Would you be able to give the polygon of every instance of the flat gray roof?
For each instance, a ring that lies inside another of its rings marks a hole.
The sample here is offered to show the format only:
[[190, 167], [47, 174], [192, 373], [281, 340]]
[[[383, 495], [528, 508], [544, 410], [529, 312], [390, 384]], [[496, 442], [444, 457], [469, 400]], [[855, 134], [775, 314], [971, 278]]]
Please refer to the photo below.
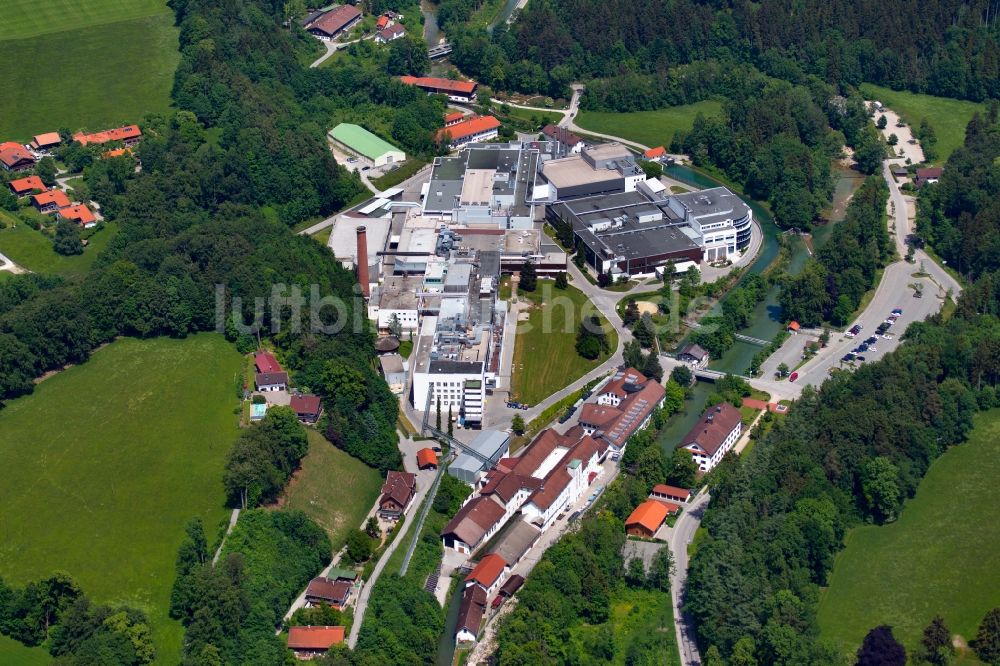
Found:
[[673, 198], [689, 211], [692, 216], [698, 219], [700, 223], [707, 224], [730, 220], [738, 220], [745, 217], [751, 211], [746, 203], [727, 188], [722, 186], [703, 190], [673, 195]]
[[595, 169], [579, 155], [574, 155], [569, 157], [548, 161], [543, 164], [542, 171], [544, 178], [558, 189], [594, 183], [620, 180], [624, 177], [615, 169]]
[[518, 562], [537, 540], [541, 533], [537, 527], [523, 520], [514, 520], [515, 524], [505, 531], [500, 540], [491, 552], [499, 555], [507, 562], [513, 564]]

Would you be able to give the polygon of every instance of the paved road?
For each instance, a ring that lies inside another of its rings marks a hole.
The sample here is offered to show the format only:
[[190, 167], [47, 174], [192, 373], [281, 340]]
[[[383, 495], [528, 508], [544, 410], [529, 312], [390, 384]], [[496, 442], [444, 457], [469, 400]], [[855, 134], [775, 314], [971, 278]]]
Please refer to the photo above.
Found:
[[6, 271], [17, 274], [29, 272], [1, 253], [0, 254], [0, 271]]
[[682, 666], [696, 666], [701, 663], [696, 641], [696, 630], [692, 618], [682, 612], [689, 562], [687, 547], [692, 541], [710, 501], [710, 495], [707, 489], [703, 489], [684, 510], [669, 534], [668, 543], [674, 562], [674, 572], [671, 578], [671, 591], [674, 613], [676, 638], [679, 648]]
[[[803, 386], [810, 384], [819, 387], [829, 375], [831, 369], [837, 367], [849, 368], [858, 364], [843, 364], [840, 359], [872, 334], [894, 308], [903, 308], [903, 314], [889, 331], [893, 339], [877, 341], [876, 351], [869, 351], [863, 354], [867, 362], [878, 359], [898, 346], [901, 336], [912, 322], [921, 321], [940, 310], [949, 291], [952, 298], [957, 298], [961, 291], [961, 285], [922, 250], [916, 250], [912, 265], [901, 259], [887, 266], [870, 304], [854, 321], [862, 325], [862, 335], [853, 339], [835, 332], [828, 346], [798, 370], [799, 376], [794, 384], [770, 380], [779, 363], [784, 362], [791, 367], [795, 366], [807, 337], [800, 335], [790, 337], [782, 347], [763, 364], [761, 380], [783, 385], [786, 392], [800, 394]], [[908, 203], [893, 179], [890, 169], [899, 160], [888, 160], [883, 163], [883, 175], [890, 189], [890, 219], [895, 225], [895, 241], [897, 253], [902, 257], [907, 251], [905, 240], [911, 229]], [[923, 297], [918, 299], [913, 296], [915, 283], [922, 285]], [[922, 268], [928, 277], [914, 277]]]
[[338, 42], [321, 40], [325, 49], [325, 53], [311, 64], [310, 63], [310, 68], [315, 68], [319, 66], [333, 55], [337, 51], [357, 42], [362, 41], [362, 39], [370, 39], [374, 37], [373, 35], [359, 39], [353, 40], [349, 42]]

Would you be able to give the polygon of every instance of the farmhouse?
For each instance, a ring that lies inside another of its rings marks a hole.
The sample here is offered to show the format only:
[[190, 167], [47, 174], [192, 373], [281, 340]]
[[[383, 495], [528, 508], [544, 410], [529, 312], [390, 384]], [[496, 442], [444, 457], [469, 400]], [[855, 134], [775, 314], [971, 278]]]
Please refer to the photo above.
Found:
[[320, 397], [312, 394], [296, 394], [291, 396], [290, 403], [290, 408], [295, 412], [297, 417], [300, 422], [308, 424], [316, 424], [322, 410]]
[[322, 577], [317, 577], [311, 580], [306, 590], [305, 597], [307, 605], [311, 607], [325, 604], [342, 611], [348, 604], [352, 590], [352, 582]]
[[456, 643], [472, 642], [476, 640], [486, 607], [487, 595], [483, 588], [473, 585], [465, 589], [460, 606], [455, 635]]
[[303, 27], [309, 32], [320, 39], [327, 41], [333, 39], [356, 24], [362, 17], [361, 11], [352, 5], [339, 5], [326, 12], [310, 16], [308, 22]]
[[471, 103], [475, 101], [478, 84], [474, 81], [457, 81], [444, 78], [430, 77], [401, 76], [400, 81], [405, 84], [417, 86], [431, 94], [444, 94], [448, 96], [449, 101], [461, 103]]
[[439, 142], [447, 142], [452, 147], [459, 147], [470, 143], [486, 141], [497, 137], [500, 123], [494, 116], [474, 116], [438, 130], [436, 137]]
[[19, 197], [25, 196], [34, 192], [44, 192], [47, 188], [38, 176], [33, 175], [10, 181], [8, 185], [14, 194]]
[[482, 558], [477, 565], [465, 579], [466, 587], [476, 585], [483, 589], [487, 595], [491, 594], [499, 588], [504, 578], [510, 571], [508, 564], [501, 556], [491, 553]]
[[83, 145], [98, 144], [102, 144], [114, 141], [121, 141], [127, 146], [131, 146], [141, 141], [142, 133], [139, 127], [135, 124], [89, 134], [87, 133], [79, 132], [73, 135], [73, 139]]
[[345, 626], [295, 626], [289, 628], [287, 645], [299, 659], [311, 659], [327, 652], [333, 645], [343, 643], [345, 636]]
[[416, 456], [418, 468], [422, 470], [431, 469], [437, 469], [438, 465], [438, 460], [437, 455], [432, 448], [424, 448], [419, 450], [418, 449]]
[[375, 168], [404, 161], [405, 153], [362, 127], [349, 123], [341, 123], [332, 129], [328, 134], [331, 139], [353, 152], [363, 156], [369, 160]]
[[943, 173], [943, 168], [939, 167], [931, 167], [927, 168], [918, 168], [915, 172], [914, 186], [919, 189], [920, 188], [927, 184], [932, 184], [938, 182]]
[[387, 27], [380, 29], [376, 34], [375, 39], [376, 43], [385, 44], [396, 39], [402, 38], [405, 34], [405, 27], [401, 24], [395, 23]]
[[288, 386], [288, 376], [286, 372], [282, 371], [278, 372], [259, 372], [255, 374], [255, 385], [258, 392], [286, 391]]
[[647, 500], [638, 506], [625, 521], [625, 530], [628, 535], [648, 538], [652, 538], [662, 525], [668, 514], [668, 507], [663, 503], [651, 500]]
[[72, 205], [66, 194], [61, 190], [53, 189], [31, 196], [32, 203], [39, 213], [53, 213], [60, 209]]
[[81, 204], [77, 204], [58, 209], [58, 214], [63, 218], [75, 222], [85, 228], [90, 228], [96, 226], [97, 221], [95, 216], [86, 205]]
[[283, 369], [273, 354], [267, 351], [258, 351], [254, 356], [254, 365], [258, 373], [266, 373], [281, 372]]
[[387, 473], [386, 480], [382, 487], [378, 513], [382, 518], [396, 520], [400, 518], [413, 498], [416, 484], [416, 475], [412, 473], [402, 472], [392, 470]]
[[0, 144], [0, 165], [4, 170], [11, 171], [21, 171], [32, 167], [35, 162], [34, 158], [28, 150], [23, 146], [15, 142], [4, 142]]
[[48, 132], [33, 137], [33, 140], [30, 145], [36, 150], [46, 150], [60, 144], [61, 142], [61, 135], [57, 132]]
[[742, 429], [741, 417], [738, 409], [728, 403], [723, 403], [707, 410], [700, 420], [681, 441], [680, 447], [690, 452], [701, 471], [706, 472], [714, 468], [727, 452], [732, 449], [739, 437]]

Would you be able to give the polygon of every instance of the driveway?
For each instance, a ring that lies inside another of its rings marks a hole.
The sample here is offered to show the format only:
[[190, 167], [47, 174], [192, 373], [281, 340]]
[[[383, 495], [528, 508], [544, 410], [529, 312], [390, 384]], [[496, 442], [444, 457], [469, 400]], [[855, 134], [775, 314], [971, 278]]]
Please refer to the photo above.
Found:
[[704, 489], [693, 498], [683, 512], [670, 532], [668, 542], [674, 561], [674, 572], [671, 578], [671, 594], [674, 612], [676, 638], [679, 649], [682, 666], [696, 666], [701, 663], [696, 641], [696, 629], [692, 618], [682, 612], [689, 562], [687, 548], [692, 541], [710, 501], [708, 489]]

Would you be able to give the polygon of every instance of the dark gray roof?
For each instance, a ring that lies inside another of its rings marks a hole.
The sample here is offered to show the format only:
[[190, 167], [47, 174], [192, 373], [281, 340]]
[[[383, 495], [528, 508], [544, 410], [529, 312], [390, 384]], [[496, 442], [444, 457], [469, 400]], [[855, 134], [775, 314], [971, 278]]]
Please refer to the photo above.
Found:
[[478, 361], [435, 360], [429, 363], [429, 373], [434, 374], [469, 374], [481, 372], [482, 362]]

